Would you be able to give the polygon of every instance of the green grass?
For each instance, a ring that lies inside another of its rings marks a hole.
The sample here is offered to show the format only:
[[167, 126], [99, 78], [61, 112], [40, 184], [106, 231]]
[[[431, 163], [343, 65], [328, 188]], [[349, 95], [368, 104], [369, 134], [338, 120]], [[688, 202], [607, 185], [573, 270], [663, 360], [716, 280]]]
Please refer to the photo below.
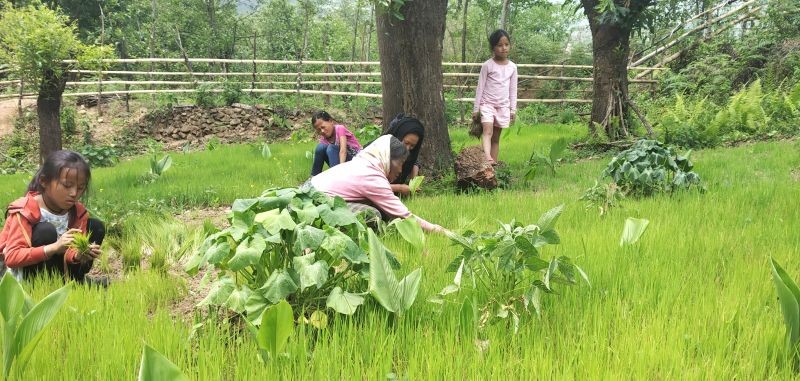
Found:
[[[411, 310], [398, 321], [372, 302], [351, 317], [335, 316], [327, 330], [320, 332], [299, 328], [289, 344], [290, 356], [261, 364], [253, 340], [234, 325], [208, 319], [187, 322], [171, 315], [172, 308], [187, 295], [181, 279], [152, 272], [134, 272], [105, 291], [76, 288], [32, 356], [27, 377], [44, 380], [81, 379], [134, 379], [144, 341], [168, 357], [193, 379], [253, 380], [274, 377], [289, 379], [384, 379], [390, 374], [415, 379], [795, 379], [786, 355], [782, 317], [772, 282], [768, 260], [772, 255], [795, 279], [800, 278], [800, 208], [800, 183], [792, 171], [800, 169], [800, 143], [773, 142], [694, 152], [693, 160], [709, 191], [626, 201], [604, 218], [576, 200], [604, 168], [607, 158], [560, 165], [555, 176], [544, 174], [511, 190], [469, 194], [424, 194], [407, 201], [409, 208], [428, 220], [456, 229], [477, 218], [470, 228], [477, 231], [496, 230], [497, 220], [535, 223], [539, 215], [559, 203], [567, 205], [556, 227], [563, 242], [543, 255], [569, 255], [587, 272], [593, 285], [561, 288], [562, 294], [544, 297], [542, 317], [525, 319], [517, 336], [505, 325], [490, 326], [481, 337], [489, 342], [487, 351], [478, 351], [473, 338], [459, 334], [457, 306], [447, 304], [441, 312], [425, 300], [453, 280], [443, 269], [458, 252], [443, 236], [428, 235], [427, 256], [412, 256], [410, 247], [393, 237], [386, 242], [403, 260], [403, 274], [420, 265], [424, 274], [419, 297]], [[137, 185], [136, 178], [147, 170], [147, 156], [94, 172], [91, 202], [123, 206], [158, 198], [175, 207], [229, 204], [234, 198], [255, 196], [269, 186], [295, 186], [306, 179], [310, 162], [304, 156], [314, 143], [300, 145], [272, 144], [273, 159], [261, 159], [258, 149], [248, 146], [223, 146], [215, 151], [173, 155], [174, 167], [152, 185]], [[500, 158], [509, 162], [516, 176], [521, 175], [533, 144], [541, 151], [561, 135], [571, 139], [584, 133], [581, 126], [535, 126], [502, 140]], [[620, 249], [618, 242], [626, 217], [648, 218], [650, 225], [637, 245]], [[6, 203], [22, 193], [27, 177], [3, 175], [0, 179], [0, 203]], [[33, 283], [31, 292], [37, 300], [58, 286], [56, 281]], [[460, 130], [453, 133], [454, 146], [477, 143]]]

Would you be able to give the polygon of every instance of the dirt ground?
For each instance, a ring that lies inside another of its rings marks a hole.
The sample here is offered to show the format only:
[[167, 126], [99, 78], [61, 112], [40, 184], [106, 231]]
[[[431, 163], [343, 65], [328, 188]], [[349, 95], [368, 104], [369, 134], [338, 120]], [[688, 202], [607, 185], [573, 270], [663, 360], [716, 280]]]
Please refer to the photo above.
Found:
[[[0, 101], [0, 138], [12, 133], [15, 118], [19, 115], [18, 110], [18, 99], [8, 99]], [[32, 99], [23, 99], [23, 107], [35, 106], [36, 101]]]
[[[65, 99], [63, 106], [75, 107], [78, 113], [78, 124], [82, 120], [88, 121], [92, 127], [93, 136], [96, 141], [104, 143], [110, 143], [114, 136], [118, 134], [126, 126], [137, 121], [148, 112], [147, 106], [131, 100], [130, 108], [132, 112], [128, 113], [125, 108], [124, 101], [116, 100], [102, 104], [103, 117], [99, 116], [97, 107], [76, 106], [73, 100]], [[0, 101], [0, 140], [13, 132], [14, 122], [18, 115], [18, 107], [16, 98]], [[36, 101], [32, 99], [24, 99], [22, 107], [35, 109]]]

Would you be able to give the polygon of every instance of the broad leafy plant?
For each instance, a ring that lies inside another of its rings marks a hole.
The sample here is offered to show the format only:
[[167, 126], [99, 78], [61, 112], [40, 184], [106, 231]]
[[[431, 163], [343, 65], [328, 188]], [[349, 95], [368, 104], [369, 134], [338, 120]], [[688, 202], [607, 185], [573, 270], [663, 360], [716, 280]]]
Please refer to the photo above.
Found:
[[541, 254], [546, 246], [560, 244], [560, 238], [554, 228], [555, 224], [563, 209], [563, 204], [543, 214], [535, 225], [523, 225], [514, 221], [508, 224], [501, 223], [497, 232], [480, 234], [468, 231], [461, 235], [453, 233], [447, 235], [456, 244], [462, 247], [462, 252], [448, 265], [448, 271], [455, 272], [453, 283], [447, 286], [438, 294], [429, 299], [432, 303], [443, 304], [448, 295], [463, 292], [467, 293], [466, 307], [462, 306], [462, 321], [469, 322], [472, 311], [477, 320], [473, 320], [479, 328], [493, 322], [510, 319], [513, 323], [514, 331], [518, 330], [521, 318], [532, 311], [541, 314], [541, 293], [551, 294], [556, 292], [556, 284], [575, 285], [577, 274], [589, 283], [586, 274], [566, 256], [547, 258]]
[[601, 176], [608, 177], [628, 195], [639, 196], [648, 196], [661, 192], [669, 192], [682, 189], [689, 189], [694, 187], [702, 189], [699, 175], [692, 171], [693, 165], [689, 158], [691, 151], [682, 156], [674, 153], [672, 149], [655, 140], [642, 139], [638, 141], [630, 148], [613, 157]]
[[[266, 190], [259, 198], [235, 200], [229, 217], [230, 227], [208, 235], [196, 254], [187, 263], [186, 268], [189, 273], [196, 273], [201, 268], [210, 266], [218, 270], [218, 277], [201, 305], [219, 305], [245, 315], [253, 325], [261, 325], [263, 310], [285, 299], [296, 311], [306, 313], [326, 308], [351, 316], [363, 302], [375, 275], [371, 273], [368, 236], [362, 217], [351, 212], [343, 199], [330, 197], [309, 187]], [[392, 268], [399, 268], [399, 263], [388, 250], [385, 255]], [[388, 271], [378, 275], [388, 279], [374, 279], [375, 283], [389, 281]]]
[[527, 163], [529, 168], [524, 176], [526, 180], [530, 180], [534, 178], [539, 168], [544, 167], [550, 170], [551, 174], [555, 176], [555, 165], [562, 155], [567, 147], [567, 143], [564, 138], [560, 138], [551, 144], [548, 154], [533, 151]]
[[187, 381], [188, 379], [180, 370], [176, 365], [163, 355], [145, 343], [140, 364], [140, 369], [138, 379], [140, 381]]
[[786, 272], [774, 259], [770, 258], [773, 279], [779, 298], [786, 328], [786, 335], [787, 347], [791, 357], [794, 368], [796, 369], [800, 368], [800, 289], [792, 279]]
[[35, 305], [31, 299], [25, 292], [17, 280], [10, 272], [6, 271], [0, 282], [0, 315], [2, 315], [3, 347], [3, 380], [7, 379], [13, 374], [19, 377], [24, 370], [34, 349], [41, 338], [42, 331], [53, 319], [64, 303], [71, 287], [71, 283], [64, 286], [53, 292]]

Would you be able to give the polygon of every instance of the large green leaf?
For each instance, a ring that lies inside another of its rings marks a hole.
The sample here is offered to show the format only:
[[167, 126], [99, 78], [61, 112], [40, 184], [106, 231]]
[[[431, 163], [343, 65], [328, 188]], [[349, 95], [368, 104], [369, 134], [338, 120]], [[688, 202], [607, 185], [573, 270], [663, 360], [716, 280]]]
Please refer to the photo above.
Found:
[[404, 219], [395, 219], [390, 223], [395, 226], [403, 239], [410, 243], [419, 253], [424, 249], [425, 241], [425, 235], [415, 216], [412, 215]]
[[370, 259], [370, 275], [369, 284], [370, 292], [381, 305], [390, 312], [401, 314], [413, 304], [417, 294], [421, 277], [421, 273], [420, 269], [415, 270], [399, 283], [387, 258], [385, 248], [373, 231], [369, 228], [368, 236]]
[[206, 261], [211, 264], [217, 264], [223, 261], [231, 252], [231, 247], [227, 239], [221, 239], [221, 240], [213, 244], [208, 250], [205, 254]]
[[620, 241], [620, 246], [624, 246], [626, 244], [633, 244], [637, 242], [640, 238], [646, 229], [650, 221], [646, 219], [638, 219], [630, 217], [626, 219], [624, 227]]
[[12, 318], [16, 316], [21, 312], [25, 302], [25, 294], [22, 288], [10, 271], [7, 270], [0, 281], [0, 313], [5, 322], [9, 322]]
[[268, 300], [259, 292], [251, 292], [247, 300], [246, 299], [245, 309], [248, 319], [252, 324], [257, 326], [261, 324], [261, 319], [263, 315], [263, 311], [272, 303]]
[[363, 296], [343, 291], [340, 287], [336, 286], [331, 292], [327, 299], [326, 304], [327, 307], [332, 309], [339, 313], [347, 315], [351, 315], [356, 311], [357, 307], [363, 304], [364, 300]]
[[283, 269], [278, 269], [273, 272], [260, 290], [262, 291], [264, 296], [273, 303], [276, 303], [282, 299], [284, 299], [289, 295], [295, 292], [298, 288], [297, 283], [287, 270]]
[[415, 300], [418, 293], [421, 280], [421, 269], [419, 268], [410, 273], [401, 280], [396, 291], [397, 298], [401, 301], [403, 311], [408, 310], [412, 305]]
[[295, 271], [298, 273], [299, 277], [301, 291], [315, 284], [319, 289], [328, 279], [328, 271], [329, 267], [327, 263], [321, 260], [314, 262], [315, 258], [315, 253], [310, 253], [310, 254], [293, 258], [293, 263]]
[[567, 146], [567, 142], [565, 138], [560, 138], [552, 143], [550, 149], [549, 157], [551, 165], [555, 165], [558, 158], [560, 158]]
[[561, 204], [544, 213], [539, 219], [537, 223], [542, 232], [545, 232], [553, 229], [556, 223], [564, 208], [564, 204]]
[[295, 241], [293, 245], [293, 250], [296, 255], [302, 255], [306, 249], [316, 250], [319, 248], [326, 237], [325, 231], [312, 226], [304, 225], [301, 224], [296, 227], [295, 232]]
[[293, 333], [294, 325], [294, 321], [292, 309], [288, 302], [281, 300], [280, 302], [270, 307], [264, 312], [258, 332], [257, 337], [257, 342], [260, 348], [269, 352], [273, 357], [282, 352], [288, 340]]
[[772, 257], [770, 261], [772, 267], [773, 279], [778, 295], [780, 302], [785, 324], [787, 329], [787, 337], [789, 345], [792, 351], [800, 340], [800, 290], [793, 280]]
[[355, 214], [347, 208], [346, 204], [343, 206], [337, 206], [332, 209], [328, 208], [324, 208], [318, 209], [323, 222], [328, 225], [337, 227], [340, 226], [346, 226], [357, 223], [357, 219]]
[[71, 289], [71, 283], [62, 287], [48, 295], [37, 304], [25, 315], [16, 331], [13, 345], [11, 349], [12, 353], [17, 354], [16, 365], [18, 369], [25, 369], [26, 364], [31, 355], [36, 344], [41, 337], [42, 330], [50, 323], [65, 301]]
[[259, 263], [262, 254], [266, 248], [266, 243], [263, 237], [259, 234], [255, 234], [237, 246], [235, 253], [228, 263], [228, 266], [231, 271], [240, 271], [248, 266], [252, 266]]
[[145, 343], [141, 360], [138, 381], [182, 381], [188, 379], [180, 370], [177, 366], [164, 356]]
[[265, 217], [261, 222], [267, 231], [271, 234], [277, 234], [285, 230], [294, 230], [296, 226], [295, 222], [292, 218], [288, 210], [285, 209], [278, 214], [270, 214]]
[[348, 236], [337, 229], [327, 226], [325, 226], [325, 232], [327, 235], [321, 245], [320, 248], [324, 250], [330, 255], [332, 259], [329, 263], [338, 263], [337, 260], [342, 257], [355, 264], [369, 262], [369, 259], [361, 248]]
[[209, 294], [198, 304], [202, 306], [211, 305], [224, 305], [236, 287], [235, 282], [230, 276], [224, 276], [212, 284]]
[[311, 203], [309, 203], [300, 208], [292, 209], [297, 215], [299, 221], [304, 222], [307, 224], [313, 224], [316, 219], [319, 218], [319, 212], [315, 206]]

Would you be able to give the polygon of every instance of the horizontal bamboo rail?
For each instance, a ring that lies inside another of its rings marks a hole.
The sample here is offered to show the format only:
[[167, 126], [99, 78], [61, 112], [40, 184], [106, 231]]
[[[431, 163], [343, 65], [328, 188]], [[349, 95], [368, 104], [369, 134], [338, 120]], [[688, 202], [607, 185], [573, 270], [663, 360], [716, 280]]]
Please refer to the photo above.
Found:
[[[243, 59], [221, 59], [199, 58], [188, 58], [188, 62], [193, 63], [260, 64], [312, 65], [355, 66], [355, 65], [368, 66], [376, 66], [381, 63], [377, 61], [367, 61], [363, 62], [353, 61], [346, 61], [292, 60]], [[180, 58], [136, 58], [134, 59], [104, 59], [100, 62], [109, 64], [122, 63], [173, 63], [184, 64], [187, 60]], [[547, 64], [546, 64], [515, 64], [519, 68], [561, 68], [584, 69], [593, 69], [592, 65]], [[443, 62], [441, 66], [466, 67], [479, 67], [483, 64], [482, 62], [472, 63], [448, 62]], [[658, 68], [631, 66], [628, 70], [637, 70], [658, 69]], [[77, 60], [65, 60], [62, 62], [72, 64], [77, 63]]]

